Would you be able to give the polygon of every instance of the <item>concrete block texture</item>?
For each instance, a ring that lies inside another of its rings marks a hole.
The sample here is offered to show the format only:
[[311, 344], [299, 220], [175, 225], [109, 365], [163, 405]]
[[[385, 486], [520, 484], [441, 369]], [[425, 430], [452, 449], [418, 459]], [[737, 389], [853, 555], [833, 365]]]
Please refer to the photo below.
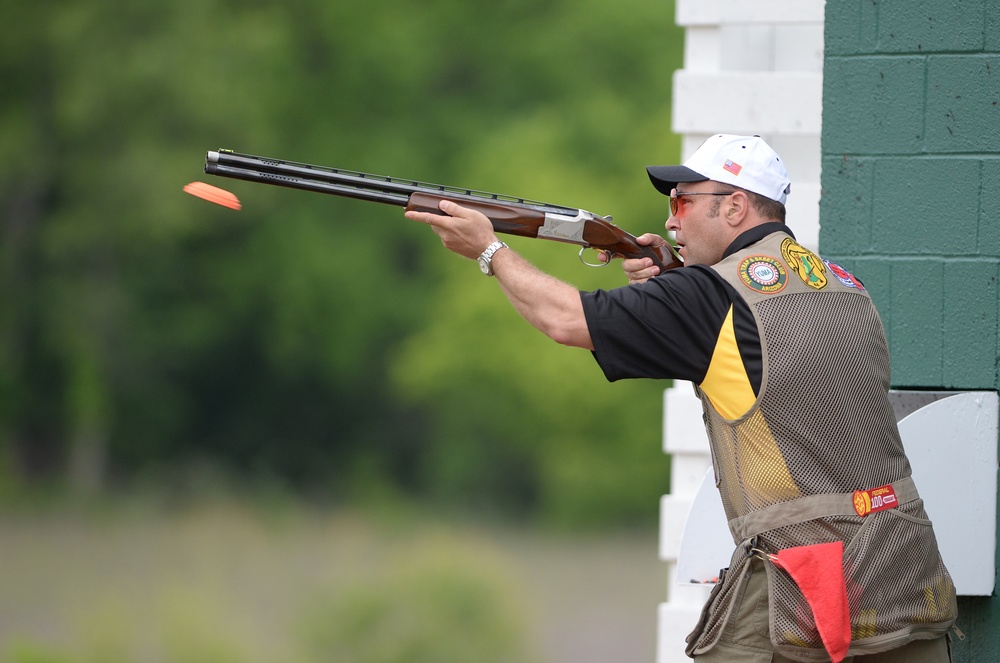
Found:
[[991, 384], [995, 378], [996, 364], [991, 359], [997, 356], [1000, 289], [1000, 259], [958, 259], [946, 261], [943, 266], [942, 365], [942, 387], [946, 389], [973, 390], [984, 384]]
[[893, 357], [893, 385], [923, 388], [980, 389], [1000, 386], [997, 269], [1000, 258], [1000, 179], [994, 175], [1000, 144], [1000, 13], [992, 0], [863, 0], [826, 3], [820, 246], [825, 257], [840, 256], [843, 262], [875, 267], [877, 289], [870, 288], [886, 325]]
[[819, 205], [822, 222], [820, 244], [824, 254], [876, 254], [889, 255], [922, 254], [949, 257], [1000, 257], [1000, 225], [995, 211], [1000, 209], [1000, 178], [995, 175], [1000, 167], [1000, 159], [993, 155], [861, 156], [829, 154], [822, 159], [822, 194]]
[[910, 56], [831, 57], [828, 53], [823, 76], [823, 154], [906, 154], [921, 153], [924, 143], [924, 109], [926, 58]]
[[878, 36], [878, 3], [864, 0], [850, 0], [827, 3], [824, 25], [825, 33], [824, 39], [826, 56], [837, 55], [855, 55], [875, 52]]
[[992, 384], [997, 370], [996, 357], [1000, 355], [1000, 337], [997, 332], [1000, 315], [1000, 259], [989, 257], [955, 257], [933, 256], [902, 258], [897, 256], [836, 254], [826, 253], [823, 257], [844, 267], [863, 283], [877, 307], [889, 341], [893, 367], [892, 384], [900, 388], [937, 388], [951, 390], [979, 390], [983, 384]]
[[933, 153], [1000, 152], [1000, 133], [996, 130], [1000, 123], [1000, 54], [977, 54], [971, 55], [941, 55], [927, 57], [926, 150]]
[[822, 159], [822, 193], [819, 206], [822, 223], [820, 227], [820, 246], [825, 258], [829, 259], [831, 255], [854, 255], [866, 253], [870, 250], [872, 229], [870, 219], [873, 195], [874, 163], [872, 158], [851, 156], [844, 154], [831, 154]]
[[984, 20], [988, 10], [996, 11], [995, 0], [953, 0], [946, 2], [935, 0], [880, 0], [875, 4], [877, 11], [878, 39], [877, 50], [882, 53], [898, 53], [971, 52], [982, 51], [984, 44]]
[[992, 11], [987, 11], [985, 17], [984, 24], [985, 28], [984, 33], [984, 45], [983, 50], [986, 52], [996, 52], [1000, 51], [1000, 12]]
[[873, 192], [870, 218], [872, 239], [870, 250], [878, 254], [891, 255], [965, 256], [975, 251], [976, 239], [979, 220], [980, 160], [975, 158], [937, 157], [883, 157], [873, 161]]
[[976, 255], [1000, 257], [1000, 220], [998, 220], [998, 210], [1000, 210], [1000, 177], [996, 177], [992, 174], [1000, 170], [1000, 158], [991, 155], [982, 159], [983, 175], [981, 179], [979, 223], [976, 240]]
[[892, 319], [887, 328], [891, 356], [893, 360], [892, 385], [901, 388], [938, 387], [942, 385], [943, 363], [941, 330], [943, 325], [944, 292], [943, 287], [944, 262], [940, 260], [914, 258], [892, 260], [891, 267]]
[[992, 0], [956, 0], [945, 2], [938, 0], [840, 0], [826, 3], [826, 54], [890, 54], [909, 53], [974, 52], [982, 50], [996, 50], [997, 40], [996, 30], [989, 30], [991, 23], [995, 27], [995, 5]]

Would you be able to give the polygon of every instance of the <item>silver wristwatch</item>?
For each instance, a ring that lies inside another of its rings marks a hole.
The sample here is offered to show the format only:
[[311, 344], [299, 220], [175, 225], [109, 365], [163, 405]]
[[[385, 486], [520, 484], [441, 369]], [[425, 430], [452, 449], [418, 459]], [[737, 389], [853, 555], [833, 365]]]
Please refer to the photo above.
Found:
[[479, 256], [478, 261], [481, 271], [488, 276], [493, 276], [494, 272], [492, 266], [492, 259], [495, 253], [502, 248], [508, 248], [508, 245], [501, 241], [495, 241], [486, 248], [483, 253]]

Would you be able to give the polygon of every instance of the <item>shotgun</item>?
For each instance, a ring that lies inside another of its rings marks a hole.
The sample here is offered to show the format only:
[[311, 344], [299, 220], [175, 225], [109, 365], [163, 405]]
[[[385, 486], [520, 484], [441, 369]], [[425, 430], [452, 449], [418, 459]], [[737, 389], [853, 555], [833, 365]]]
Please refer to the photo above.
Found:
[[492, 193], [402, 179], [237, 153], [231, 150], [207, 151], [204, 173], [225, 177], [401, 206], [409, 210], [441, 214], [438, 204], [446, 199], [477, 210], [489, 218], [495, 231], [499, 233], [564, 242], [580, 246], [581, 262], [585, 249], [593, 249], [604, 254], [604, 262], [586, 264], [593, 266], [607, 266], [612, 258], [650, 258], [662, 271], [682, 266], [682, 261], [672, 246], [653, 247], [638, 245], [636, 238], [613, 224], [610, 217], [602, 217], [584, 210]]

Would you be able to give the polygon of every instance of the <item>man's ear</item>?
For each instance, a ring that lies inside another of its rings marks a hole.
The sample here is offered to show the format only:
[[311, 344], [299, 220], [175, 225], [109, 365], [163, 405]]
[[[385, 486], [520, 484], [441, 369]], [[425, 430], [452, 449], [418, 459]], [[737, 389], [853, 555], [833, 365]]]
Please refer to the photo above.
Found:
[[725, 215], [726, 220], [729, 225], [735, 227], [741, 224], [749, 213], [750, 209], [749, 207], [750, 203], [749, 199], [745, 192], [741, 191], [736, 191], [731, 195], [726, 204]]

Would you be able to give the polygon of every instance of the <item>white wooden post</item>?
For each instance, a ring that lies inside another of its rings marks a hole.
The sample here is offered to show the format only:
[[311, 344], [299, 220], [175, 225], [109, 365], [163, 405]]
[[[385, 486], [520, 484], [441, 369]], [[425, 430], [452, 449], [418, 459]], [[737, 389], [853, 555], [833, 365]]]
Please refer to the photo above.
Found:
[[[684, 67], [673, 74], [673, 131], [682, 135], [682, 154], [677, 156], [682, 162], [712, 133], [759, 134], [782, 156], [793, 183], [787, 207], [789, 225], [802, 245], [818, 251], [820, 182], [824, 0], [676, 0], [676, 23], [685, 28]], [[691, 578], [678, 578], [676, 561], [689, 508], [711, 462], [701, 418], [701, 408], [689, 383], [679, 383], [664, 393], [664, 451], [672, 456], [671, 493], [661, 498], [660, 555], [667, 565], [666, 601], [659, 606], [657, 663], [690, 661], [684, 654], [684, 638], [693, 626], [712, 585], [690, 584]]]

